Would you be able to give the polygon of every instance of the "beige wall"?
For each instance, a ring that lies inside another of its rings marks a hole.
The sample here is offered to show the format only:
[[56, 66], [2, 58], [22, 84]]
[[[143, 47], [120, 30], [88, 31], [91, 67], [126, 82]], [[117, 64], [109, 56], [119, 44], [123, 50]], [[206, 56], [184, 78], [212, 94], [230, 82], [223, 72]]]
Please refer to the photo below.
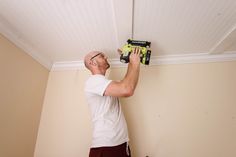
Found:
[[[142, 67], [138, 86], [134, 96], [126, 99], [122, 99], [122, 104], [128, 124], [130, 134], [133, 157], [145, 157], [146, 154], [150, 157], [236, 157], [236, 66], [236, 62], [222, 62], [220, 63], [191, 64], [175, 65], [170, 65]], [[89, 147], [91, 139], [91, 125], [89, 111], [84, 95], [83, 90], [85, 80], [89, 77], [89, 72], [84, 70], [66, 71], [50, 72], [49, 78], [36, 147], [35, 152], [35, 157], [84, 157], [88, 156]], [[121, 79], [125, 73], [126, 68], [119, 68], [110, 70], [109, 77], [115, 79]]]
[[0, 34], [0, 157], [33, 157], [34, 149], [36, 141], [37, 134], [41, 111], [42, 106], [47, 82], [49, 71], [34, 60], [24, 52], [15, 46]]

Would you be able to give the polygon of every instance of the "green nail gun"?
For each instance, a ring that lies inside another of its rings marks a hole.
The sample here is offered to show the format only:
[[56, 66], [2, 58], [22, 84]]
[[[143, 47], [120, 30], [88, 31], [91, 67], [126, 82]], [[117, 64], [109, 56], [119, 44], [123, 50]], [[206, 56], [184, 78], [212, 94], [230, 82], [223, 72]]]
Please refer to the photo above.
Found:
[[127, 44], [122, 47], [122, 53], [121, 51], [120, 61], [124, 63], [128, 63], [129, 61], [129, 57], [133, 49], [136, 49], [134, 48], [139, 47], [141, 50], [140, 61], [142, 64], [149, 65], [151, 54], [150, 45], [151, 47], [151, 42], [146, 41], [142, 41], [129, 39], [127, 40]]

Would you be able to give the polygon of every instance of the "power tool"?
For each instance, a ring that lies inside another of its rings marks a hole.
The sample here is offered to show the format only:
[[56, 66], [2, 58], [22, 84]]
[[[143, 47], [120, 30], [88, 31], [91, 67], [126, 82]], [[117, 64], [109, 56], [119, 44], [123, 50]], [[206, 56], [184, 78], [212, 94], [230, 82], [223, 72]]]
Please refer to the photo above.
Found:
[[140, 61], [142, 64], [149, 65], [151, 54], [150, 45], [151, 47], [151, 42], [146, 41], [142, 41], [129, 39], [127, 40], [127, 44], [125, 44], [122, 48], [120, 59], [120, 61], [124, 63], [128, 63], [129, 61], [129, 57], [132, 51], [137, 47], [139, 47], [141, 50]]

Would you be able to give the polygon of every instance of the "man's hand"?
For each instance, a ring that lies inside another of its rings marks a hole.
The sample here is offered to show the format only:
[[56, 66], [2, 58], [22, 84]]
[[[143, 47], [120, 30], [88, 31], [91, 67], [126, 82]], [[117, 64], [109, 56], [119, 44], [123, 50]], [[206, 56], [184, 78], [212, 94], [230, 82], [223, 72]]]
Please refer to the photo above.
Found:
[[134, 48], [129, 57], [130, 63], [134, 65], [139, 65], [140, 63], [140, 55], [141, 49], [137, 47], [138, 48]]
[[138, 82], [140, 67], [140, 52], [141, 52], [140, 48], [135, 48], [131, 53], [129, 57], [130, 61], [128, 65], [127, 73], [126, 74], [123, 80], [119, 81], [113, 81], [109, 84], [104, 93], [105, 96], [125, 97], [128, 97], [133, 95], [137, 84]]

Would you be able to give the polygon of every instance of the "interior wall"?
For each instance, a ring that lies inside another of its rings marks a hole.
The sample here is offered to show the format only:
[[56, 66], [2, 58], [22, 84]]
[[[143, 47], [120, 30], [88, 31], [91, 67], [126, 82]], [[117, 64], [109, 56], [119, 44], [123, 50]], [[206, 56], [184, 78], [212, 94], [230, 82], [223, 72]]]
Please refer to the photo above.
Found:
[[[236, 157], [236, 80], [236, 61], [232, 62], [227, 62], [196, 64], [168, 65], [156, 66], [142, 66], [138, 85], [135, 94], [129, 98], [122, 98], [121, 100], [128, 125], [130, 137], [130, 141], [133, 157], [164, 157], [220, 157], [224, 156], [231, 157]], [[38, 136], [34, 157], [63, 157], [67, 156], [74, 157], [82, 156], [84, 157], [88, 156], [90, 141], [91, 143], [91, 129], [90, 112], [85, 99], [84, 90], [84, 83], [89, 76], [89, 72], [85, 70], [72, 71], [55, 71], [50, 73]], [[109, 78], [114, 79], [121, 79], [126, 72], [126, 68], [116, 68], [109, 71]]]
[[49, 71], [41, 65], [20, 49], [14, 45], [4, 37], [0, 33], [0, 157], [31, 157], [34, 155], [34, 151], [39, 123], [40, 119], [41, 111], [45, 93]]

